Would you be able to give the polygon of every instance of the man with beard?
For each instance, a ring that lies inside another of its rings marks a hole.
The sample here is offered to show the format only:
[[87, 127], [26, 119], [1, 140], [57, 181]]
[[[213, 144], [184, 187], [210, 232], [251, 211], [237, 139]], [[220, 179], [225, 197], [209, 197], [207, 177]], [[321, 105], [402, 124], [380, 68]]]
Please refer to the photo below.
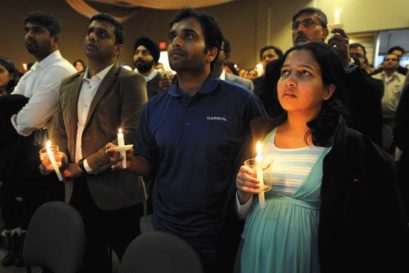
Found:
[[[63, 200], [63, 186], [57, 179], [55, 175], [41, 176], [38, 167], [40, 163], [36, 156], [44, 143], [42, 138], [50, 125], [50, 121], [55, 112], [56, 105], [60, 83], [66, 77], [76, 72], [73, 66], [61, 56], [59, 49], [60, 31], [61, 27], [57, 18], [43, 12], [32, 12], [24, 19], [25, 44], [27, 51], [36, 58], [36, 62], [32, 67], [21, 79], [10, 96], [22, 95], [28, 98], [28, 102], [15, 114], [11, 116], [11, 122], [16, 132], [25, 138], [15, 138], [15, 142], [8, 147], [20, 155], [29, 154], [22, 159], [18, 159], [12, 155], [7, 156], [7, 167], [1, 175], [5, 182], [2, 188], [2, 195], [6, 190], [6, 184], [10, 183], [19, 191], [16, 199], [21, 201], [27, 216], [22, 222], [15, 223], [16, 227], [12, 230], [5, 230], [4, 235], [12, 235], [14, 247], [17, 255], [21, 255], [22, 245], [22, 239], [30, 219], [36, 209], [45, 202], [55, 200]], [[3, 260], [3, 264], [9, 265], [14, 264], [22, 266], [21, 257], [12, 261], [10, 256], [6, 256], [8, 261]], [[23, 170], [15, 167], [22, 162], [26, 163]], [[14, 221], [21, 217], [21, 213], [17, 215], [13, 215]]]
[[33, 12], [24, 20], [25, 40], [25, 44], [28, 52], [36, 58], [36, 62], [32, 67], [20, 80], [12, 94], [20, 94], [29, 98], [29, 102], [17, 114], [12, 117], [12, 122], [16, 130], [20, 135], [27, 136], [31, 135], [34, 131], [46, 128], [55, 111], [56, 104], [58, 96], [58, 90], [61, 83], [62, 79], [76, 72], [75, 68], [66, 60], [61, 55], [59, 50], [60, 28], [59, 21], [54, 17], [42, 12]]
[[[255, 96], [240, 86], [231, 84], [215, 77], [212, 70], [223, 40], [223, 35], [214, 18], [188, 8], [180, 11], [170, 24], [168, 50], [170, 67], [178, 73], [175, 82], [168, 89], [148, 101], [143, 112], [139, 129], [137, 133], [135, 155], [127, 156], [127, 169], [140, 175], [156, 174], [153, 196], [153, 207], [152, 222], [154, 229], [171, 233], [184, 238], [198, 253], [207, 272], [230, 272], [225, 266], [231, 262], [237, 246], [230, 237], [239, 226], [233, 219], [237, 219], [234, 200], [235, 192], [234, 182], [238, 168], [249, 155], [247, 149], [253, 151], [250, 141], [250, 120], [265, 114], [264, 109]], [[114, 163], [113, 168], [122, 168], [121, 164], [115, 163], [118, 158], [112, 147], [108, 146]], [[227, 224], [234, 224], [227, 228]], [[226, 248], [221, 250], [218, 246]]]
[[133, 61], [138, 73], [144, 77], [147, 84], [148, 99], [149, 99], [157, 94], [161, 91], [159, 84], [161, 78], [161, 74], [155, 68], [155, 66], [158, 62], [160, 55], [160, 51], [158, 46], [155, 42], [150, 39], [146, 37], [139, 37], [135, 42], [134, 46], [134, 50]]
[[64, 183], [71, 179], [74, 183], [65, 183], [67, 201], [78, 210], [84, 221], [86, 235], [83, 272], [92, 272], [107, 273], [111, 272], [108, 248], [112, 249], [120, 259], [131, 241], [140, 233], [139, 220], [143, 210], [143, 202], [146, 196], [142, 179], [134, 174], [127, 172], [111, 172], [110, 159], [105, 152], [105, 143], [110, 142], [117, 142], [117, 130], [121, 127], [126, 144], [132, 143], [138, 125], [143, 107], [147, 99], [144, 79], [139, 75], [115, 64], [123, 48], [124, 38], [122, 25], [110, 15], [102, 13], [91, 17], [85, 37], [85, 53], [88, 59], [88, 65], [85, 71], [66, 78], [61, 85], [54, 127], [51, 131], [51, 138], [64, 154], [67, 162], [63, 166]]
[[[345, 85], [347, 93], [343, 102], [349, 111], [348, 126], [355, 129], [368, 136], [371, 140], [380, 145], [382, 144], [382, 115], [379, 85], [375, 83], [366, 72], [361, 69], [349, 55], [349, 39], [343, 29], [335, 29], [330, 32], [334, 35], [328, 41], [328, 45], [340, 59], [344, 66], [346, 77]], [[302, 9], [295, 14], [292, 19], [292, 39], [295, 46], [305, 43], [312, 42], [324, 42], [329, 35], [328, 22], [324, 12], [316, 8], [308, 7]], [[263, 92], [260, 96], [271, 116], [276, 116], [282, 114], [282, 109], [278, 102], [276, 85], [280, 75], [281, 61], [275, 61], [268, 63], [265, 75], [266, 75]]]

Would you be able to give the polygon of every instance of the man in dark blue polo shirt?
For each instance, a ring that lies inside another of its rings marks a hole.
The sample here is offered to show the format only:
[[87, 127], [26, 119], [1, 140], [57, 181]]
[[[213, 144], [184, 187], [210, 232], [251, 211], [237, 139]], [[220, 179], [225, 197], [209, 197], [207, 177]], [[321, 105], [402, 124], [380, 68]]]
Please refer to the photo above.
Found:
[[136, 140], [136, 154], [128, 163], [129, 169], [142, 175], [155, 171], [156, 183], [153, 194], [153, 207], [152, 224], [155, 229], [175, 234], [182, 237], [196, 249], [204, 265], [206, 272], [218, 272], [220, 267], [216, 268], [216, 247], [229, 202], [228, 197], [230, 193], [234, 192], [235, 176], [240, 165], [244, 159], [244, 152], [248, 147], [252, 150], [248, 142], [250, 137], [250, 120], [266, 114], [261, 102], [255, 96], [239, 86], [215, 78], [211, 73], [213, 62], [216, 60], [223, 36], [214, 18], [189, 9], [183, 9], [170, 24], [168, 53], [171, 68], [177, 72], [177, 80], [168, 90], [154, 97], [146, 104], [140, 124]]

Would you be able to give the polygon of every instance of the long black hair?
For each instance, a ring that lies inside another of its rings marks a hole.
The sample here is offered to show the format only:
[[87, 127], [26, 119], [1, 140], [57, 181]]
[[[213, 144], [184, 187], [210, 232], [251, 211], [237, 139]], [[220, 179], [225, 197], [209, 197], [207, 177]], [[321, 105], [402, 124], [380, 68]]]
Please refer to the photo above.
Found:
[[283, 61], [286, 59], [290, 52], [297, 50], [306, 50], [310, 52], [315, 60], [319, 65], [324, 86], [334, 84], [336, 88], [332, 96], [327, 100], [323, 101], [320, 111], [316, 117], [307, 123], [307, 125], [310, 129], [306, 136], [307, 137], [311, 134], [313, 144], [317, 146], [330, 146], [332, 142], [332, 137], [334, 136], [335, 130], [341, 116], [347, 114], [346, 108], [343, 106], [342, 102], [344, 99], [344, 88], [343, 83], [345, 79], [345, 72], [342, 64], [335, 53], [332, 52], [328, 45], [320, 42], [312, 42], [296, 46], [290, 49], [284, 54]]

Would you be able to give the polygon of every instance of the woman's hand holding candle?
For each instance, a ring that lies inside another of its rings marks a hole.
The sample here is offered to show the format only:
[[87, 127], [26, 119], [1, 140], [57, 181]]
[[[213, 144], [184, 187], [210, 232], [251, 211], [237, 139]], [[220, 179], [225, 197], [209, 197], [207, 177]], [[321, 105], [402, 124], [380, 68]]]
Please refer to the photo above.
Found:
[[236, 179], [236, 186], [238, 190], [238, 195], [239, 201], [243, 204], [249, 200], [253, 194], [258, 194], [259, 200], [260, 208], [265, 208], [265, 201], [264, 192], [265, 190], [263, 174], [264, 167], [263, 163], [264, 163], [261, 153], [262, 149], [260, 141], [257, 144], [257, 157], [246, 160], [240, 169]]

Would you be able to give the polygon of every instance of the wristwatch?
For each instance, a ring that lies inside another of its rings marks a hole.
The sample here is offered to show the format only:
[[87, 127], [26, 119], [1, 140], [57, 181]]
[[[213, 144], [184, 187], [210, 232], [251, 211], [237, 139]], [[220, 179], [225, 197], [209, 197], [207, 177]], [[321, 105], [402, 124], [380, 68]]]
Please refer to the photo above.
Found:
[[84, 174], [88, 174], [85, 168], [84, 163], [85, 158], [83, 158], [79, 160], [78, 165]]

